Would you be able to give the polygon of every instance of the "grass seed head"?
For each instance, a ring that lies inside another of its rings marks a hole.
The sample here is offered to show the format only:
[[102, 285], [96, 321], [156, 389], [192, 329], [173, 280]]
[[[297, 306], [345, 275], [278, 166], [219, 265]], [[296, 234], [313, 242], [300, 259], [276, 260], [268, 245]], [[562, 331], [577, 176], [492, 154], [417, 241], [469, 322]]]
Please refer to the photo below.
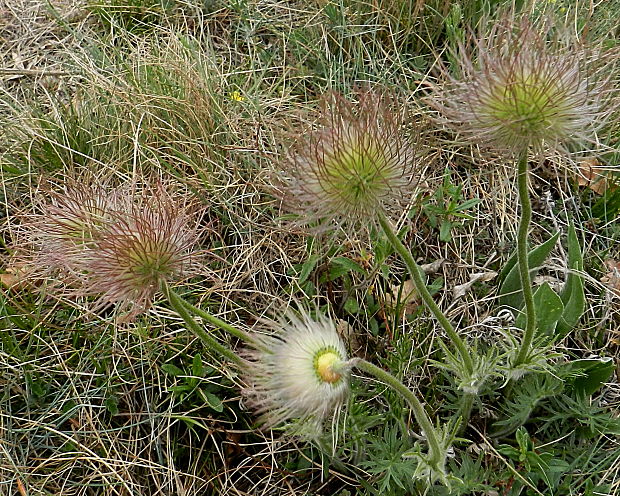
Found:
[[446, 87], [432, 96], [429, 102], [443, 114], [442, 122], [460, 132], [473, 141], [489, 145], [501, 151], [518, 156], [530, 147], [537, 151], [547, 148], [556, 149], [571, 141], [585, 141], [591, 137], [604, 119], [605, 81], [591, 63], [592, 58], [575, 39], [570, 43], [553, 33], [550, 25], [537, 29], [529, 18], [525, 17], [520, 21], [505, 18], [494, 27], [489, 36], [476, 42], [475, 57], [462, 46], [459, 55], [461, 78], [455, 78], [445, 69], [443, 75], [448, 81]]
[[257, 347], [246, 352], [244, 376], [249, 386], [245, 392], [250, 404], [261, 416], [259, 421], [268, 428], [299, 418], [301, 424], [311, 425], [318, 430], [325, 420], [337, 412], [346, 398], [349, 390], [349, 382], [346, 350], [336, 330], [335, 324], [325, 316], [320, 316], [314, 321], [306, 312], [298, 316], [289, 313], [286, 319], [271, 324], [275, 331], [274, 335], [260, 337]]
[[415, 183], [415, 165], [413, 149], [402, 133], [402, 117], [391, 109], [389, 99], [385, 96], [369, 91], [357, 93], [358, 102], [354, 104], [338, 94], [330, 94], [322, 99], [322, 121], [319, 129], [300, 139], [287, 158], [288, 178], [285, 182], [283, 198], [285, 205], [300, 216], [300, 223], [312, 224], [318, 221], [323, 228], [333, 221], [339, 222], [345, 220], [366, 223], [374, 218], [376, 212], [407, 200], [410, 187]]

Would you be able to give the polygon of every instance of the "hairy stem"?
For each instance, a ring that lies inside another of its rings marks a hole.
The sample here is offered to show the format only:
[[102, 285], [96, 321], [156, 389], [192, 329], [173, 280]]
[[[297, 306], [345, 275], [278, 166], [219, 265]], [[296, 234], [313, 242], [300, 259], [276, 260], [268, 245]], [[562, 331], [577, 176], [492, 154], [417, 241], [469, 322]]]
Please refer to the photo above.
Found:
[[183, 299], [181, 299], [182, 302], [187, 309], [206, 321], [243, 341], [253, 346], [257, 346], [257, 342], [247, 333], [210, 314], [210, 313], [195, 306]]
[[525, 307], [525, 315], [526, 319], [525, 330], [520, 350], [515, 359], [512, 367], [517, 367], [525, 362], [530, 351], [536, 328], [536, 317], [528, 258], [527, 241], [532, 214], [532, 209], [528, 189], [528, 167], [527, 152], [524, 152], [518, 161], [518, 188], [519, 198], [521, 205], [521, 215], [517, 237], [517, 251], [519, 271]]
[[228, 348], [220, 343], [200, 326], [192, 317], [189, 312], [183, 299], [165, 284], [162, 287], [162, 291], [167, 298], [171, 306], [183, 320], [189, 329], [210, 349], [215, 351], [232, 362], [239, 364], [241, 363], [241, 358]]
[[450, 322], [433, 299], [422, 276], [422, 270], [416, 262], [410, 252], [402, 243], [392, 228], [389, 221], [383, 212], [379, 212], [379, 220], [381, 227], [388, 238], [392, 246], [405, 262], [419, 295], [447, 334], [457, 349], [463, 362], [465, 368], [469, 375], [472, 375], [474, 370], [474, 362], [464, 342], [457, 333]]
[[438, 464], [442, 458], [442, 448], [439, 438], [435, 429], [423, 406], [414, 393], [397, 379], [389, 373], [369, 362], [360, 358], [355, 358], [350, 361], [353, 366], [373, 376], [391, 388], [403, 397], [410, 406], [415, 418], [422, 430], [425, 436], [429, 446], [429, 465]]
[[475, 395], [471, 393], [464, 393], [461, 399], [461, 404], [459, 412], [461, 419], [461, 423], [460, 432], [464, 431], [470, 419], [475, 397]]

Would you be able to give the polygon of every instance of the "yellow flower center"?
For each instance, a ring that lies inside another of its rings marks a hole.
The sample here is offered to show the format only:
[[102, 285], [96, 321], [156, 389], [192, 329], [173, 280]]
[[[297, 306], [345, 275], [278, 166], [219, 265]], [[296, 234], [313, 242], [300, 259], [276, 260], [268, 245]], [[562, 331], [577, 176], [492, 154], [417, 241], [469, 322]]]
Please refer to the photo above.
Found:
[[340, 355], [330, 350], [323, 352], [315, 358], [315, 370], [321, 380], [331, 384], [338, 382], [342, 376], [337, 372], [333, 370], [334, 364], [341, 361]]

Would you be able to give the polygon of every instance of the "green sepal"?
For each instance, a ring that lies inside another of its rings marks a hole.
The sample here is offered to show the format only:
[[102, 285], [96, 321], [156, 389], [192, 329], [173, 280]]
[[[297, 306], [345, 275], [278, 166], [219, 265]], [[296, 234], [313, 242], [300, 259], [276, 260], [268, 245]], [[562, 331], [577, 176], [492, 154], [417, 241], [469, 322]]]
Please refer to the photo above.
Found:
[[[557, 324], [562, 316], [564, 309], [563, 303], [559, 295], [546, 282], [536, 290], [533, 296], [537, 319], [536, 318], [538, 336], [553, 336]], [[525, 329], [525, 313], [521, 312], [516, 319], [515, 326], [521, 329]]]
[[[499, 304], [510, 307], [515, 310], [520, 309], [523, 304], [523, 295], [516, 253], [509, 258], [506, 265], [499, 275], [503, 281], [499, 291]], [[544, 243], [531, 250], [528, 255], [528, 261], [531, 276], [534, 277], [537, 273], [539, 268], [555, 246], [559, 236], [559, 231]]]

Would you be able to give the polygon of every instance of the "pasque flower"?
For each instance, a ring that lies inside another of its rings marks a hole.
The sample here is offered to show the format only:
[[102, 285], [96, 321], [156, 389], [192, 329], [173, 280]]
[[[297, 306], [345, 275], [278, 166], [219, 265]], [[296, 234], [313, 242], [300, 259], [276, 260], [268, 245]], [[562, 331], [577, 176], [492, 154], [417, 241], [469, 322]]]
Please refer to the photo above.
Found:
[[455, 78], [447, 69], [443, 71], [444, 85], [430, 97], [430, 103], [442, 113], [443, 122], [471, 139], [517, 155], [531, 147], [537, 150], [560, 147], [567, 142], [589, 140], [606, 116], [605, 103], [608, 92], [605, 83], [604, 70], [595, 54], [589, 53], [578, 41], [568, 36], [562, 38], [560, 29], [548, 22], [538, 29], [526, 15], [519, 22], [507, 17], [497, 23], [488, 36], [477, 41], [473, 51], [461, 47], [457, 59], [460, 75]]
[[95, 311], [111, 305], [115, 305], [118, 321], [128, 321], [151, 307], [155, 294], [160, 291], [185, 324], [211, 351], [233, 363], [240, 363], [240, 357], [199, 324], [192, 315], [199, 315], [204, 321], [240, 339], [253, 343], [251, 337], [244, 332], [186, 301], [173, 290], [172, 284], [200, 271], [196, 247], [198, 240], [198, 216], [190, 197], [179, 190], [156, 180], [154, 184], [135, 182], [116, 188], [93, 179], [67, 182], [58, 192], [48, 192], [49, 200], [37, 201], [37, 213], [26, 218], [22, 228], [23, 236], [16, 249], [23, 245], [33, 249], [22, 257], [30, 274], [45, 279], [47, 290], [67, 297], [86, 297], [91, 310]]
[[84, 288], [85, 293], [96, 295], [102, 304], [115, 303], [122, 309], [130, 309], [126, 318], [131, 318], [149, 308], [156, 292], [161, 289], [162, 283], [186, 277], [194, 268], [195, 248], [197, 236], [186, 207], [161, 188], [157, 188], [143, 196], [140, 204], [133, 204], [123, 211], [114, 212], [111, 221], [98, 235], [94, 248], [89, 251], [84, 263], [84, 268], [88, 275]]
[[534, 358], [532, 346], [537, 326], [537, 315], [529, 266], [527, 241], [532, 214], [532, 209], [528, 186], [529, 159], [532, 152], [541, 155], [551, 150], [564, 149], [568, 143], [588, 141], [603, 123], [610, 110], [609, 65], [615, 58], [586, 49], [579, 41], [548, 21], [536, 26], [528, 16], [523, 16], [520, 20], [507, 16], [495, 25], [488, 37], [478, 40], [472, 54], [462, 45], [456, 58], [460, 77], [453, 77], [448, 70], [444, 70], [446, 84], [431, 95], [429, 101], [442, 115], [444, 123], [460, 132], [474, 142], [483, 143], [505, 152], [516, 161], [517, 182], [521, 212], [517, 236], [517, 259], [526, 317], [520, 349], [512, 361], [513, 377], [519, 375]]
[[249, 404], [261, 415], [259, 421], [268, 428], [297, 419], [317, 427], [338, 410], [346, 398], [349, 390], [349, 370], [346, 351], [333, 322], [323, 315], [314, 319], [304, 311], [299, 316], [289, 313], [279, 321], [269, 323], [274, 334], [257, 336], [255, 345], [246, 351], [243, 372], [248, 387], [245, 392]]
[[454, 436], [445, 435], [443, 430], [436, 429], [417, 396], [396, 378], [379, 367], [361, 358], [348, 359], [345, 348], [337, 332], [334, 322], [323, 315], [314, 318], [304, 311], [299, 315], [288, 313], [278, 321], [268, 323], [274, 334], [255, 337], [253, 347], [245, 351], [245, 358], [241, 364], [244, 378], [248, 386], [245, 393], [249, 403], [261, 416], [259, 420], [265, 427], [272, 427], [282, 424], [294, 429], [293, 433], [317, 434], [326, 420], [340, 409], [348, 394], [350, 369], [354, 367], [371, 375], [388, 386], [407, 401], [428, 442], [428, 452], [423, 454], [418, 448], [415, 455], [418, 459], [418, 469], [412, 476], [432, 481], [439, 479], [448, 485], [448, 478], [445, 467], [446, 454]]
[[327, 226], [332, 221], [352, 220], [367, 222], [375, 217], [376, 212], [409, 199], [407, 193], [412, 185], [416, 184], [414, 152], [402, 132], [402, 116], [391, 108], [390, 101], [386, 96], [370, 91], [357, 93], [357, 103], [352, 103], [339, 94], [331, 93], [323, 97], [321, 103], [322, 119], [318, 129], [301, 138], [289, 153], [285, 162], [285, 178], [283, 188], [283, 200], [289, 209], [300, 215], [300, 221], [306, 223], [319, 222], [321, 226]]
[[130, 319], [149, 308], [153, 298], [164, 282], [179, 280], [193, 271], [197, 236], [190, 203], [183, 194], [176, 196], [160, 183], [155, 186], [143, 186], [135, 185], [116, 188], [94, 181], [80, 183], [73, 181], [64, 186], [60, 192], [50, 192], [50, 201], [43, 201], [38, 206], [40, 213], [28, 219], [25, 225], [26, 238], [35, 250], [29, 261], [33, 271], [54, 281], [52, 289], [60, 289], [67, 294], [94, 297], [94, 309], [116, 303], [126, 319]]

